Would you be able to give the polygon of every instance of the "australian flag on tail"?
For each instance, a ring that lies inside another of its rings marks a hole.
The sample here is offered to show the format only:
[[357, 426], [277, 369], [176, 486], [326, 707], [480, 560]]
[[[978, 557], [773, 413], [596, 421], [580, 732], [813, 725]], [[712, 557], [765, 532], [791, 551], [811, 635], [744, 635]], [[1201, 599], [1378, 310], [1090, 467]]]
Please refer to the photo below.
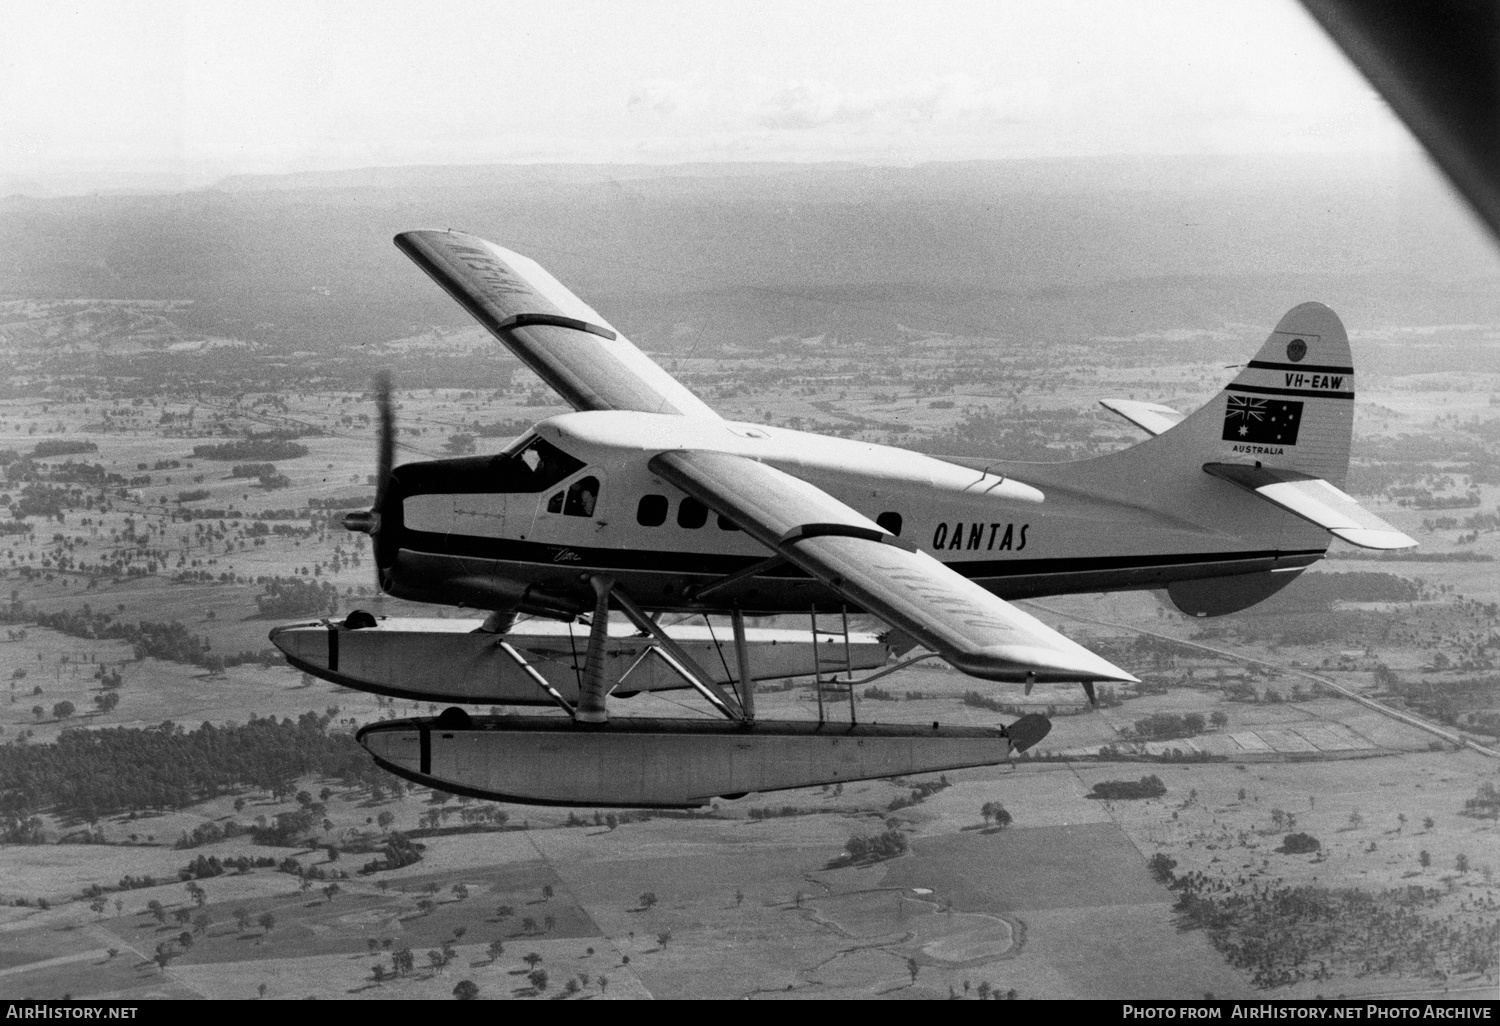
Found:
[[1296, 445], [1304, 403], [1297, 401], [1285, 401], [1229, 394], [1222, 438], [1227, 441], [1235, 441], [1264, 444]]

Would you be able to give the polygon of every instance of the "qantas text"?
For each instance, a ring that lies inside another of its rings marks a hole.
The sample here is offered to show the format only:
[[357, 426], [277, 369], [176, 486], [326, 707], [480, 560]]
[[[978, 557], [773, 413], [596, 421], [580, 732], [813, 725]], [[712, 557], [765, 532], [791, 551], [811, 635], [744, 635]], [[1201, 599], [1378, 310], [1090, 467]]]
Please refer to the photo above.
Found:
[[1020, 524], [1019, 531], [1014, 523], [973, 523], [968, 525], [966, 533], [964, 522], [954, 522], [951, 527], [946, 523], [940, 523], [935, 530], [932, 545], [934, 550], [953, 550], [1020, 551], [1026, 547], [1029, 524]]

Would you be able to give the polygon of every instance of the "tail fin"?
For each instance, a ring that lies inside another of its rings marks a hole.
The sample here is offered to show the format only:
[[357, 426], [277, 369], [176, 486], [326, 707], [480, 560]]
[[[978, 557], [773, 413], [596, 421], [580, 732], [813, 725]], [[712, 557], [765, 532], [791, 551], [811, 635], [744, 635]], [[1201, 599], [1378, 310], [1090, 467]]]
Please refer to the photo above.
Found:
[[1347, 474], [1353, 421], [1354, 377], [1351, 353], [1346, 332], [1335, 312], [1320, 303], [1309, 302], [1295, 307], [1282, 317], [1258, 352], [1234, 380], [1204, 406], [1164, 433], [1162, 439], [1191, 447], [1201, 463], [1256, 464], [1318, 477], [1342, 488]]
[[1342, 487], [1347, 474], [1353, 422], [1354, 373], [1347, 333], [1335, 312], [1318, 302], [1300, 304], [1283, 316], [1257, 354], [1215, 400], [1192, 418], [1211, 413], [1210, 420], [1221, 427], [1219, 438], [1224, 462], [1247, 462], [1247, 457], [1268, 467], [1302, 472]]

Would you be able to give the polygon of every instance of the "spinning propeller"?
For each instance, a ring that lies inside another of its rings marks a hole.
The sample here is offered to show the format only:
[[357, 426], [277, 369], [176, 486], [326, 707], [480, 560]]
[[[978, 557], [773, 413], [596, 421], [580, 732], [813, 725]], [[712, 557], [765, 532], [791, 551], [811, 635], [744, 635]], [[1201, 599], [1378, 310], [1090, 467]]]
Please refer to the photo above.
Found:
[[[395, 423], [391, 381], [389, 373], [381, 372], [375, 380], [375, 393], [379, 422], [375, 500], [370, 510], [346, 514], [342, 523], [347, 530], [370, 535], [378, 551], [378, 537], [381, 526], [381, 512], [384, 506], [393, 467], [395, 440]], [[378, 555], [375, 559], [377, 586], [381, 585], [381, 571]]]

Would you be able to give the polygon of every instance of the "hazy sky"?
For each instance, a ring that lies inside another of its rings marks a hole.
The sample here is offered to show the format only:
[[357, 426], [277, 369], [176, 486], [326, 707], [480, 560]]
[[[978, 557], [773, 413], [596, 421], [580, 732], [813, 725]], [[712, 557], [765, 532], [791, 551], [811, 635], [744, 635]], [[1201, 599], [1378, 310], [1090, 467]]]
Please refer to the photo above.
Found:
[[1293, 0], [882, 2], [690, 2], [674, 0], [433, 2], [60, 2], [7, 0], [0, 37], [0, 172], [60, 189], [107, 187], [174, 176], [193, 185], [227, 174], [424, 163], [854, 160], [876, 163], [1066, 154], [1416, 150], [1406, 131]]

